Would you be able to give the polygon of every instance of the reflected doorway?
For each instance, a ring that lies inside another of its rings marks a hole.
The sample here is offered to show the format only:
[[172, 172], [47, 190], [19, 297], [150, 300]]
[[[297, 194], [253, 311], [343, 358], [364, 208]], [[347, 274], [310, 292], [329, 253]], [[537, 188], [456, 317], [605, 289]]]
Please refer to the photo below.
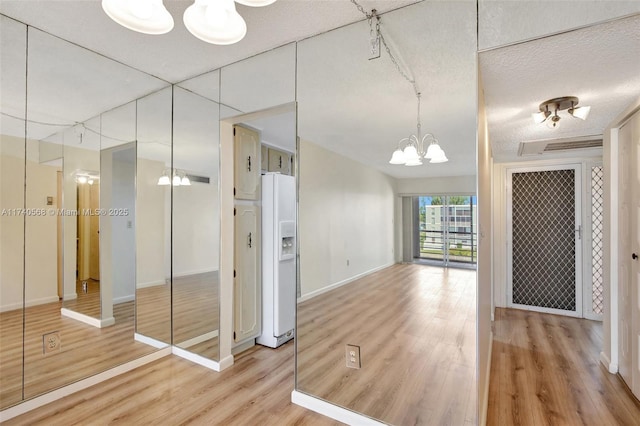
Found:
[[477, 261], [477, 197], [470, 195], [427, 195], [413, 197], [414, 240], [413, 259], [446, 266], [453, 263], [460, 264], [475, 265]]
[[77, 176], [77, 219], [76, 223], [77, 229], [76, 252], [76, 293], [78, 297], [74, 310], [95, 317], [100, 317], [100, 266], [99, 217], [98, 213], [100, 206], [100, 186], [95, 177]]

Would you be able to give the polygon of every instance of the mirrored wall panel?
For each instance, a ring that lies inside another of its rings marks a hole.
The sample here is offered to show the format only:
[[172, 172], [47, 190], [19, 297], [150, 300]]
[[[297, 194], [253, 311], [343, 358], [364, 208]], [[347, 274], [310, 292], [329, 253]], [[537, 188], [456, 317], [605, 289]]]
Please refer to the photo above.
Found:
[[21, 213], [25, 206], [24, 191], [25, 161], [26, 51], [27, 26], [0, 15], [0, 93], [0, 196], [0, 392], [0, 409], [22, 401], [23, 345], [23, 302], [24, 266], [24, 224], [25, 216]]
[[172, 197], [172, 245], [173, 303], [173, 344], [205, 358], [219, 360], [219, 274], [220, 240], [220, 204], [218, 172], [219, 168], [219, 104], [207, 96], [214, 96], [219, 86], [217, 71], [194, 81], [185, 83], [189, 90], [174, 85], [173, 92], [173, 168], [168, 170]]
[[171, 157], [172, 86], [137, 100], [136, 221], [136, 338], [161, 347], [171, 343], [171, 186], [167, 184], [170, 179]]
[[[402, 263], [404, 245], [413, 248], [412, 236], [420, 233], [412, 228], [421, 221], [412, 219], [413, 204], [402, 199], [429, 194], [476, 194], [476, 3], [471, 1], [451, 2], [425, 1], [380, 15], [381, 56], [370, 60], [370, 36], [376, 31], [365, 20], [298, 42], [297, 74], [299, 155], [299, 295], [297, 309], [296, 390], [390, 424], [476, 424], [476, 273], [472, 264], [463, 269], [420, 262]], [[403, 139], [415, 134], [420, 140], [431, 132], [449, 161], [423, 161], [415, 166], [388, 164], [394, 150], [404, 147]], [[457, 32], [450, 32], [450, 22], [456, 22]]]
[[[134, 340], [136, 276], [136, 183], [137, 99], [165, 87], [167, 83], [43, 32], [2, 17], [2, 194], [2, 240], [1, 322], [2, 392], [0, 406], [6, 407], [98, 373], [155, 351], [157, 347]], [[170, 306], [157, 304], [155, 310], [170, 313]], [[169, 97], [165, 108], [172, 108]]]

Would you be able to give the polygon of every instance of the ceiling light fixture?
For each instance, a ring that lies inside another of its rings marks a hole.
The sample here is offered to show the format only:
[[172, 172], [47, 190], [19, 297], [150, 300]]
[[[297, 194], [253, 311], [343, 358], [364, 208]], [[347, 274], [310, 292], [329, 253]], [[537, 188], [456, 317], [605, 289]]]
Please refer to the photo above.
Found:
[[189, 6], [184, 13], [183, 20], [186, 27], [192, 35], [206, 42], [221, 45], [228, 45], [238, 42], [245, 36], [247, 29], [245, 21], [236, 11], [234, 0], [195, 0], [193, 5]]
[[[245, 35], [247, 31], [246, 23], [236, 10], [234, 0], [194, 0], [193, 4], [186, 9], [183, 16], [183, 22], [190, 33], [201, 40], [212, 44], [227, 45], [239, 42]], [[164, 5], [162, 0], [102, 0], [102, 8], [109, 17], [124, 27], [139, 32], [149, 34], [164, 34], [172, 30], [174, 23], [173, 18]], [[254, 7], [263, 7], [273, 3], [277, 0], [238, 0], [237, 3]]]
[[584, 120], [588, 117], [590, 110], [590, 106], [578, 106], [579, 100], [577, 97], [569, 96], [564, 97], [554, 98], [541, 103], [539, 106], [539, 112], [532, 114], [532, 118], [536, 124], [547, 122], [547, 126], [554, 129], [559, 127], [561, 116], [557, 113], [560, 111], [567, 110], [568, 114], [576, 118]]
[[174, 26], [174, 20], [163, 4], [162, 0], [102, 0], [102, 7], [105, 13], [112, 19], [119, 24], [131, 30], [147, 34], [164, 34], [172, 30]]
[[421, 136], [420, 105], [421, 94], [418, 92], [416, 95], [418, 100], [417, 115], [417, 134], [401, 139], [398, 143], [398, 148], [393, 152], [392, 157], [389, 163], [397, 165], [414, 166], [422, 165], [422, 159], [428, 159], [430, 163], [441, 163], [449, 161], [445, 153], [440, 146], [438, 141], [433, 134], [428, 133], [423, 137]]
[[[356, 2], [356, 0], [350, 0], [367, 18], [370, 28], [370, 41], [372, 46], [375, 45], [379, 48], [381, 43], [399, 74], [412, 85], [413, 90], [417, 100], [417, 134], [401, 139], [398, 143], [397, 149], [393, 153], [389, 163], [395, 165], [418, 166], [423, 164], [422, 159], [427, 159], [431, 163], [443, 163], [449, 160], [440, 146], [438, 141], [433, 134], [428, 133], [422, 138], [421, 131], [421, 95], [415, 80], [409, 76], [410, 73], [405, 72], [397, 61], [379, 28], [381, 19], [377, 13], [376, 9], [372, 9], [370, 13], [365, 12], [363, 7]], [[369, 59], [375, 59], [379, 57], [379, 55], [372, 55]]]
[[160, 186], [170, 186], [168, 185], [177, 186], [191, 186], [191, 182], [186, 172], [182, 170], [174, 169], [173, 174], [172, 175], [170, 169], [165, 169], [162, 174], [158, 180], [157, 185]]

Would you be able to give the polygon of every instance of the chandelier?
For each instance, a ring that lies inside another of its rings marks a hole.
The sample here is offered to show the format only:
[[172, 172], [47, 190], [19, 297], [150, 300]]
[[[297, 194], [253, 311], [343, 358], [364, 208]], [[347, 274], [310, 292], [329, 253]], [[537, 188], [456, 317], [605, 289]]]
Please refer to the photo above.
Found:
[[[277, 0], [232, 0], [195, 0], [193, 4], [186, 9], [183, 16], [183, 22], [190, 33], [201, 40], [212, 44], [225, 45], [236, 43], [245, 36], [247, 29], [245, 21], [236, 10], [235, 2], [248, 6], [257, 7], [265, 6], [273, 3]], [[162, 0], [102, 0], [102, 8], [109, 17], [119, 24], [131, 30], [147, 34], [165, 34], [172, 30], [174, 26], [173, 18], [164, 5]]]
[[423, 164], [422, 159], [427, 159], [431, 163], [443, 163], [449, 161], [433, 134], [428, 133], [423, 137], [421, 137], [420, 104], [421, 94], [416, 92], [417, 100], [417, 133], [399, 141], [397, 149], [393, 152], [390, 164], [410, 166], [417, 166]]

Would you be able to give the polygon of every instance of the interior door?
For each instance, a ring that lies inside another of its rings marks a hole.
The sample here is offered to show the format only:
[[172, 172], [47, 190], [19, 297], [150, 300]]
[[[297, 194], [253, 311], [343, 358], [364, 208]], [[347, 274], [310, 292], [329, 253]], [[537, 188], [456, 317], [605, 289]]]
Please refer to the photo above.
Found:
[[637, 397], [640, 397], [640, 297], [638, 288], [640, 271], [640, 235], [640, 173], [638, 163], [640, 159], [640, 114], [636, 114], [630, 121], [619, 129], [619, 197], [620, 201], [619, 216], [620, 235], [619, 264], [619, 366], [619, 373]]
[[511, 169], [507, 172], [507, 189], [508, 281], [508, 305], [515, 308], [573, 316], [582, 317], [582, 279], [581, 168], [580, 164], [564, 166]]

